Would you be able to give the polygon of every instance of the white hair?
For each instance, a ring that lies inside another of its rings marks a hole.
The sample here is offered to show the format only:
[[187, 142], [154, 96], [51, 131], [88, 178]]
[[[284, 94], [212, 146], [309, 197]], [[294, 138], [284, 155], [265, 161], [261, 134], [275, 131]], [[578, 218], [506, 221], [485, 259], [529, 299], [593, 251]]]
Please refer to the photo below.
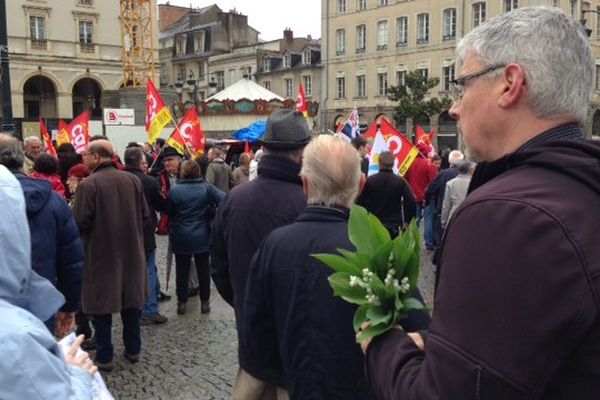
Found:
[[[574, 118], [582, 124], [587, 118], [588, 109], [594, 72], [594, 62], [590, 46], [580, 23], [555, 7], [526, 7], [502, 14], [477, 27], [462, 39], [457, 46], [456, 53], [459, 62], [464, 62], [468, 56], [477, 57], [489, 66], [516, 63], [522, 66], [525, 71], [529, 103], [538, 118], [557, 117]], [[489, 77], [498, 76], [502, 70], [489, 74]]]
[[300, 174], [306, 179], [308, 188], [308, 204], [321, 204], [327, 206], [341, 205], [349, 208], [357, 197], [358, 193], [361, 174], [359, 153], [351, 144], [340, 138], [330, 135], [319, 135], [304, 148], [302, 169]]
[[448, 155], [448, 161], [450, 165], [456, 166], [461, 163], [464, 159], [464, 155], [461, 151], [457, 150], [452, 150]]
[[41, 144], [41, 140], [38, 137], [34, 136], [29, 136], [24, 139], [23, 143], [25, 147], [29, 145], [34, 143], [37, 144]]

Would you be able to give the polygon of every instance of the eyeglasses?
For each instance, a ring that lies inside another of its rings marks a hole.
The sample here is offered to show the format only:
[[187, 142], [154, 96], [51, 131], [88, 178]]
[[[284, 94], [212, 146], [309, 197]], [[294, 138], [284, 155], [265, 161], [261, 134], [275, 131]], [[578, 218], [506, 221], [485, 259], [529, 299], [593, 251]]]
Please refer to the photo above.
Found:
[[504, 64], [496, 64], [488, 67], [481, 71], [471, 74], [456, 78], [450, 81], [452, 85], [452, 96], [455, 102], [460, 101], [464, 94], [464, 89], [467, 83], [475, 79], [485, 75], [498, 69], [503, 68], [507, 65]]

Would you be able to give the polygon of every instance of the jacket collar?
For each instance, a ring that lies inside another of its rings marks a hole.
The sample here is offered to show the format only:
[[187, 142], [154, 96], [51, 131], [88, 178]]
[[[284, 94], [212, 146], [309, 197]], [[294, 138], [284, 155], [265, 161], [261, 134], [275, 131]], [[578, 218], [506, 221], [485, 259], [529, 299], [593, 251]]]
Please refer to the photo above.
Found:
[[271, 154], [267, 154], [262, 157], [258, 166], [258, 172], [259, 178], [264, 178], [280, 180], [302, 185], [302, 182], [299, 175], [300, 173], [301, 166], [287, 157]]
[[342, 206], [335, 206], [331, 207], [322, 205], [310, 204], [299, 216], [296, 220], [298, 222], [314, 221], [321, 222], [347, 222], [350, 215], [350, 210]]
[[100, 163], [92, 170], [92, 174], [102, 169], [109, 168], [116, 168], [112, 161], [106, 161]]

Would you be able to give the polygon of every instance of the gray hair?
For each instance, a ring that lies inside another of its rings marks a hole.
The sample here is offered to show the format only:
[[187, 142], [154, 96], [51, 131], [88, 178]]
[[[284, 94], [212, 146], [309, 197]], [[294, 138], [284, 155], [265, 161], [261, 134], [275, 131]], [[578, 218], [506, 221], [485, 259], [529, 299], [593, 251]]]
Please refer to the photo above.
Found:
[[[587, 118], [588, 108], [594, 71], [594, 61], [588, 40], [582, 30], [580, 23], [555, 7], [526, 7], [502, 14], [479, 26], [463, 38], [457, 46], [456, 52], [459, 64], [469, 56], [477, 57], [489, 66], [516, 63], [524, 67], [529, 96], [529, 103], [538, 118], [557, 117], [574, 118], [582, 124]], [[491, 74], [487, 77], [499, 76], [501, 69]]]
[[8, 134], [0, 133], [0, 164], [3, 165], [10, 170], [20, 170], [22, 169], [25, 158], [24, 152], [20, 142], [15, 138]]
[[308, 188], [308, 204], [321, 204], [327, 206], [341, 205], [350, 208], [358, 194], [361, 173], [360, 164], [360, 156], [356, 149], [349, 143], [342, 139], [331, 135], [319, 135], [308, 144], [304, 150], [302, 167], [300, 175], [306, 179]]
[[463, 160], [457, 164], [457, 170], [459, 174], [467, 174], [474, 170], [476, 166], [476, 164], [468, 160]]
[[23, 144], [26, 147], [30, 144], [34, 143], [39, 144], [41, 144], [42, 143], [40, 139], [38, 137], [34, 136], [29, 136], [24, 139]]
[[464, 155], [461, 151], [457, 150], [452, 150], [448, 155], [448, 161], [450, 165], [455, 166], [459, 165], [464, 159]]

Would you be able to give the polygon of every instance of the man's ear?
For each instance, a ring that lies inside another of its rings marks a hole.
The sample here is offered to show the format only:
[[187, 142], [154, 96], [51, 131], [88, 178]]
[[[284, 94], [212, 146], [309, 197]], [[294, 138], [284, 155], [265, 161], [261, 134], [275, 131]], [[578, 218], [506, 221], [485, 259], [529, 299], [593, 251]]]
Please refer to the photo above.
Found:
[[507, 108], [516, 105], [524, 95], [526, 82], [526, 78], [525, 71], [521, 65], [512, 63], [505, 67], [501, 76], [504, 87], [503, 92], [498, 101], [499, 106], [503, 108]]
[[308, 182], [305, 177], [306, 176], [300, 175], [302, 181], [303, 191], [306, 197], [308, 198], [309, 195]]

